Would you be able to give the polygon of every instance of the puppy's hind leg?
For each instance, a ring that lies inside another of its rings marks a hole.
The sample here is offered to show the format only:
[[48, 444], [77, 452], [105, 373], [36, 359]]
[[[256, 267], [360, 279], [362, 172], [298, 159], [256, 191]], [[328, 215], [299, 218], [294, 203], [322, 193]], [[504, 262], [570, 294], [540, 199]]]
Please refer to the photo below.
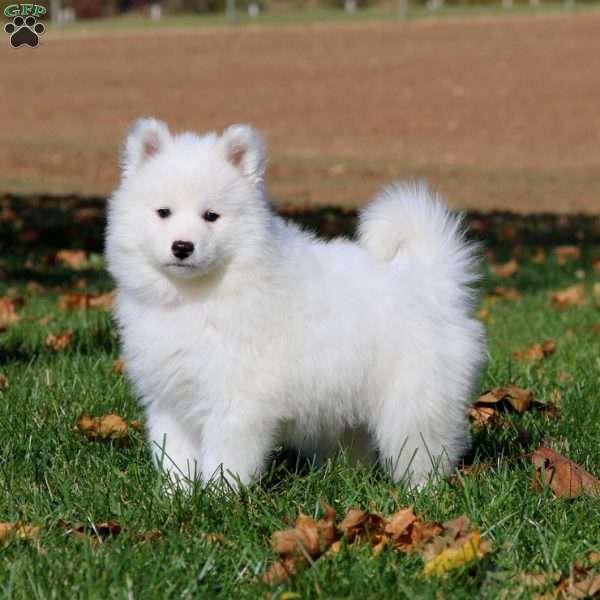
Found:
[[424, 383], [409, 387], [399, 385], [395, 387], [395, 393], [387, 395], [372, 425], [383, 466], [391, 475], [395, 481], [403, 480], [414, 486], [424, 485], [430, 475], [445, 475], [450, 472], [466, 448], [468, 440], [466, 418], [449, 403], [443, 392], [434, 386]]

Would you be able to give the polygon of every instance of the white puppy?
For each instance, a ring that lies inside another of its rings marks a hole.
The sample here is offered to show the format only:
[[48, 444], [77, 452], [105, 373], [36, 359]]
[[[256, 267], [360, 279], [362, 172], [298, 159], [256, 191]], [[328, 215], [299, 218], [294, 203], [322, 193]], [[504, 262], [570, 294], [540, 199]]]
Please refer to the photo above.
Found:
[[358, 244], [347, 240], [321, 241], [272, 213], [264, 185], [266, 150], [259, 133], [247, 126], [235, 125], [221, 134], [172, 136], [164, 122], [144, 118], [132, 126], [125, 143], [122, 182], [110, 201], [106, 247], [109, 270], [118, 283], [117, 312], [127, 370], [146, 409], [148, 433], [158, 462], [174, 477], [201, 477], [204, 482], [221, 470], [246, 484], [262, 470], [274, 445], [284, 442], [309, 456], [328, 457], [343, 443], [353, 457], [370, 462], [378, 457], [395, 479], [420, 484], [435, 467], [441, 474], [449, 472], [468, 446], [467, 406], [486, 352], [482, 327], [471, 315], [475, 249], [463, 240], [459, 219], [449, 213], [445, 205], [421, 184], [398, 184], [385, 189], [360, 215]]

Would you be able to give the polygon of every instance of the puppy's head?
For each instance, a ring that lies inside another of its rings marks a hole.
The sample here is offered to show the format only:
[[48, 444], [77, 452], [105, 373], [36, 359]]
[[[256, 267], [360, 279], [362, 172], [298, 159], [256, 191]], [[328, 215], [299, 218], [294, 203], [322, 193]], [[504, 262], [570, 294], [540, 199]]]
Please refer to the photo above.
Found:
[[173, 136], [165, 123], [154, 119], [141, 119], [133, 124], [125, 140], [122, 162], [122, 181], [111, 200], [107, 236], [107, 256], [109, 268], [121, 285], [143, 286], [144, 282], [133, 281], [141, 276], [151, 279], [161, 276], [171, 280], [203, 278], [239, 259], [249, 259], [261, 242], [268, 213], [263, 186], [266, 158], [265, 144], [259, 134], [249, 126], [233, 125], [220, 135], [213, 133], [202, 136], [190, 133]]

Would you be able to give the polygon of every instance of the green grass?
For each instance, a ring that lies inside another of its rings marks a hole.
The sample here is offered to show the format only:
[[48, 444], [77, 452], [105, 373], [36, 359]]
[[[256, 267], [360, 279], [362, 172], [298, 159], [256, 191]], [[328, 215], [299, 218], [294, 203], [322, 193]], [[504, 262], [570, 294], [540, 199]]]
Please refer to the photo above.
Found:
[[[56, 307], [59, 293], [70, 290], [84, 277], [89, 292], [108, 291], [112, 285], [101, 266], [101, 205], [91, 202], [86, 206], [98, 213], [72, 229], [72, 206], [49, 199], [23, 202], [11, 201], [23, 223], [0, 222], [0, 294], [25, 297], [20, 321], [0, 335], [0, 370], [11, 382], [0, 394], [0, 521], [20, 521], [40, 526], [40, 542], [14, 540], [0, 547], [0, 589], [5, 598], [278, 598], [283, 591], [297, 592], [299, 598], [467, 598], [530, 597], [529, 592], [518, 592], [509, 571], [562, 571], [591, 550], [600, 551], [600, 499], [560, 500], [532, 488], [532, 468], [527, 454], [543, 441], [600, 476], [600, 336], [592, 331], [600, 316], [592, 300], [591, 287], [596, 278], [590, 260], [600, 254], [600, 227], [593, 219], [518, 219], [501, 215], [484, 221], [487, 228], [481, 237], [500, 262], [523, 241], [519, 272], [502, 281], [484, 264], [483, 292], [498, 284], [518, 287], [522, 300], [489, 303], [490, 358], [480, 389], [485, 389], [512, 381], [532, 389], [539, 400], [547, 401], [555, 388], [562, 394], [559, 417], [551, 420], [539, 412], [508, 414], [509, 428], [493, 427], [473, 432], [473, 461], [488, 466], [480, 472], [413, 493], [374, 470], [350, 467], [340, 460], [316, 469], [298, 468], [279, 453], [265, 479], [237, 495], [196, 488], [191, 496], [166, 497], [161, 490], [162, 481], [150, 462], [143, 433], [133, 430], [125, 442], [91, 442], [73, 428], [82, 410], [97, 415], [114, 411], [129, 419], [144, 418], [125, 379], [111, 369], [119, 353], [118, 340], [108, 312], [97, 310], [63, 312]], [[318, 561], [285, 584], [269, 586], [260, 581], [260, 573], [275, 556], [268, 542], [271, 531], [288, 527], [300, 511], [319, 515], [319, 498], [326, 498], [341, 514], [354, 505], [388, 514], [409, 503], [428, 519], [445, 520], [465, 513], [493, 546], [493, 552], [477, 564], [459, 569], [437, 580], [421, 577], [422, 559], [385, 550], [375, 559], [367, 548], [352, 548]], [[123, 531], [98, 543], [67, 536], [59, 521], [94, 523], [116, 519]], [[587, 285], [589, 304], [560, 312], [549, 305], [549, 292], [581, 281]], [[557, 352], [536, 366], [512, 360], [511, 352], [550, 337], [556, 339]], [[56, 248], [83, 247], [92, 254], [89, 268], [75, 272], [49, 261]], [[351, 228], [351, 218], [334, 210], [300, 216], [331, 231]], [[582, 258], [559, 266], [552, 252], [553, 245], [575, 240], [582, 249]], [[57, 352], [44, 345], [47, 334], [74, 330], [72, 345]], [[549, 258], [538, 266], [528, 260], [533, 243], [545, 246]], [[516, 238], [499, 241], [508, 226], [517, 228]], [[158, 529], [162, 538], [145, 542], [143, 533]], [[25, 286], [34, 280], [46, 289], [33, 294]], [[210, 542], [205, 533], [223, 533], [224, 542]], [[574, 378], [567, 383], [557, 376], [563, 370]], [[37, 232], [37, 240], [27, 241], [26, 230]], [[39, 320], [51, 316], [46, 326]]]
[[[422, 4], [411, 6], [406, 17], [400, 17], [395, 4], [376, 4], [349, 14], [338, 8], [323, 6], [300, 8], [293, 6], [274, 7], [261, 13], [257, 18], [250, 18], [245, 11], [238, 10], [236, 16], [236, 26], [284, 26], [326, 24], [358, 24], [371, 21], [385, 21], [457, 18], [489, 16], [508, 16], [544, 14], [563, 14], [598, 11], [598, 5], [590, 2], [577, 2], [574, 7], [568, 8], [561, 2], [542, 2], [537, 6], [517, 3], [510, 9], [503, 8], [499, 2], [488, 4], [466, 4], [446, 5], [436, 10], [431, 10]], [[114, 17], [98, 19], [84, 20], [62, 26], [50, 25], [50, 31], [69, 33], [113, 32], [137, 30], [154, 30], [176, 28], [223, 27], [228, 25], [224, 13], [190, 14], [165, 14], [159, 22], [153, 22], [146, 15], [132, 12]]]

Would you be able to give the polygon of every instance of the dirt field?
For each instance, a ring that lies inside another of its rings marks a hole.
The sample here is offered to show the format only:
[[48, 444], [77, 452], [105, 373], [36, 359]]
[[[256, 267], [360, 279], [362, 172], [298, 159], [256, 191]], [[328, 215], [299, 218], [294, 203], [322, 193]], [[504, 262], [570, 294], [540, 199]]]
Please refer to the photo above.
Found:
[[46, 35], [40, 48], [12, 50], [5, 39], [0, 48], [3, 88], [0, 109], [0, 192], [68, 192], [106, 195], [117, 181], [117, 147], [128, 123], [140, 115], [155, 115], [168, 121], [173, 130], [221, 128], [232, 122], [248, 121], [265, 131], [273, 156], [269, 177], [272, 193], [281, 202], [307, 205], [317, 203], [360, 204], [382, 184], [397, 176], [426, 176], [457, 205], [482, 209], [503, 208], [521, 211], [600, 211], [600, 12], [583, 15], [479, 19], [449, 21], [227, 30], [208, 29]]

